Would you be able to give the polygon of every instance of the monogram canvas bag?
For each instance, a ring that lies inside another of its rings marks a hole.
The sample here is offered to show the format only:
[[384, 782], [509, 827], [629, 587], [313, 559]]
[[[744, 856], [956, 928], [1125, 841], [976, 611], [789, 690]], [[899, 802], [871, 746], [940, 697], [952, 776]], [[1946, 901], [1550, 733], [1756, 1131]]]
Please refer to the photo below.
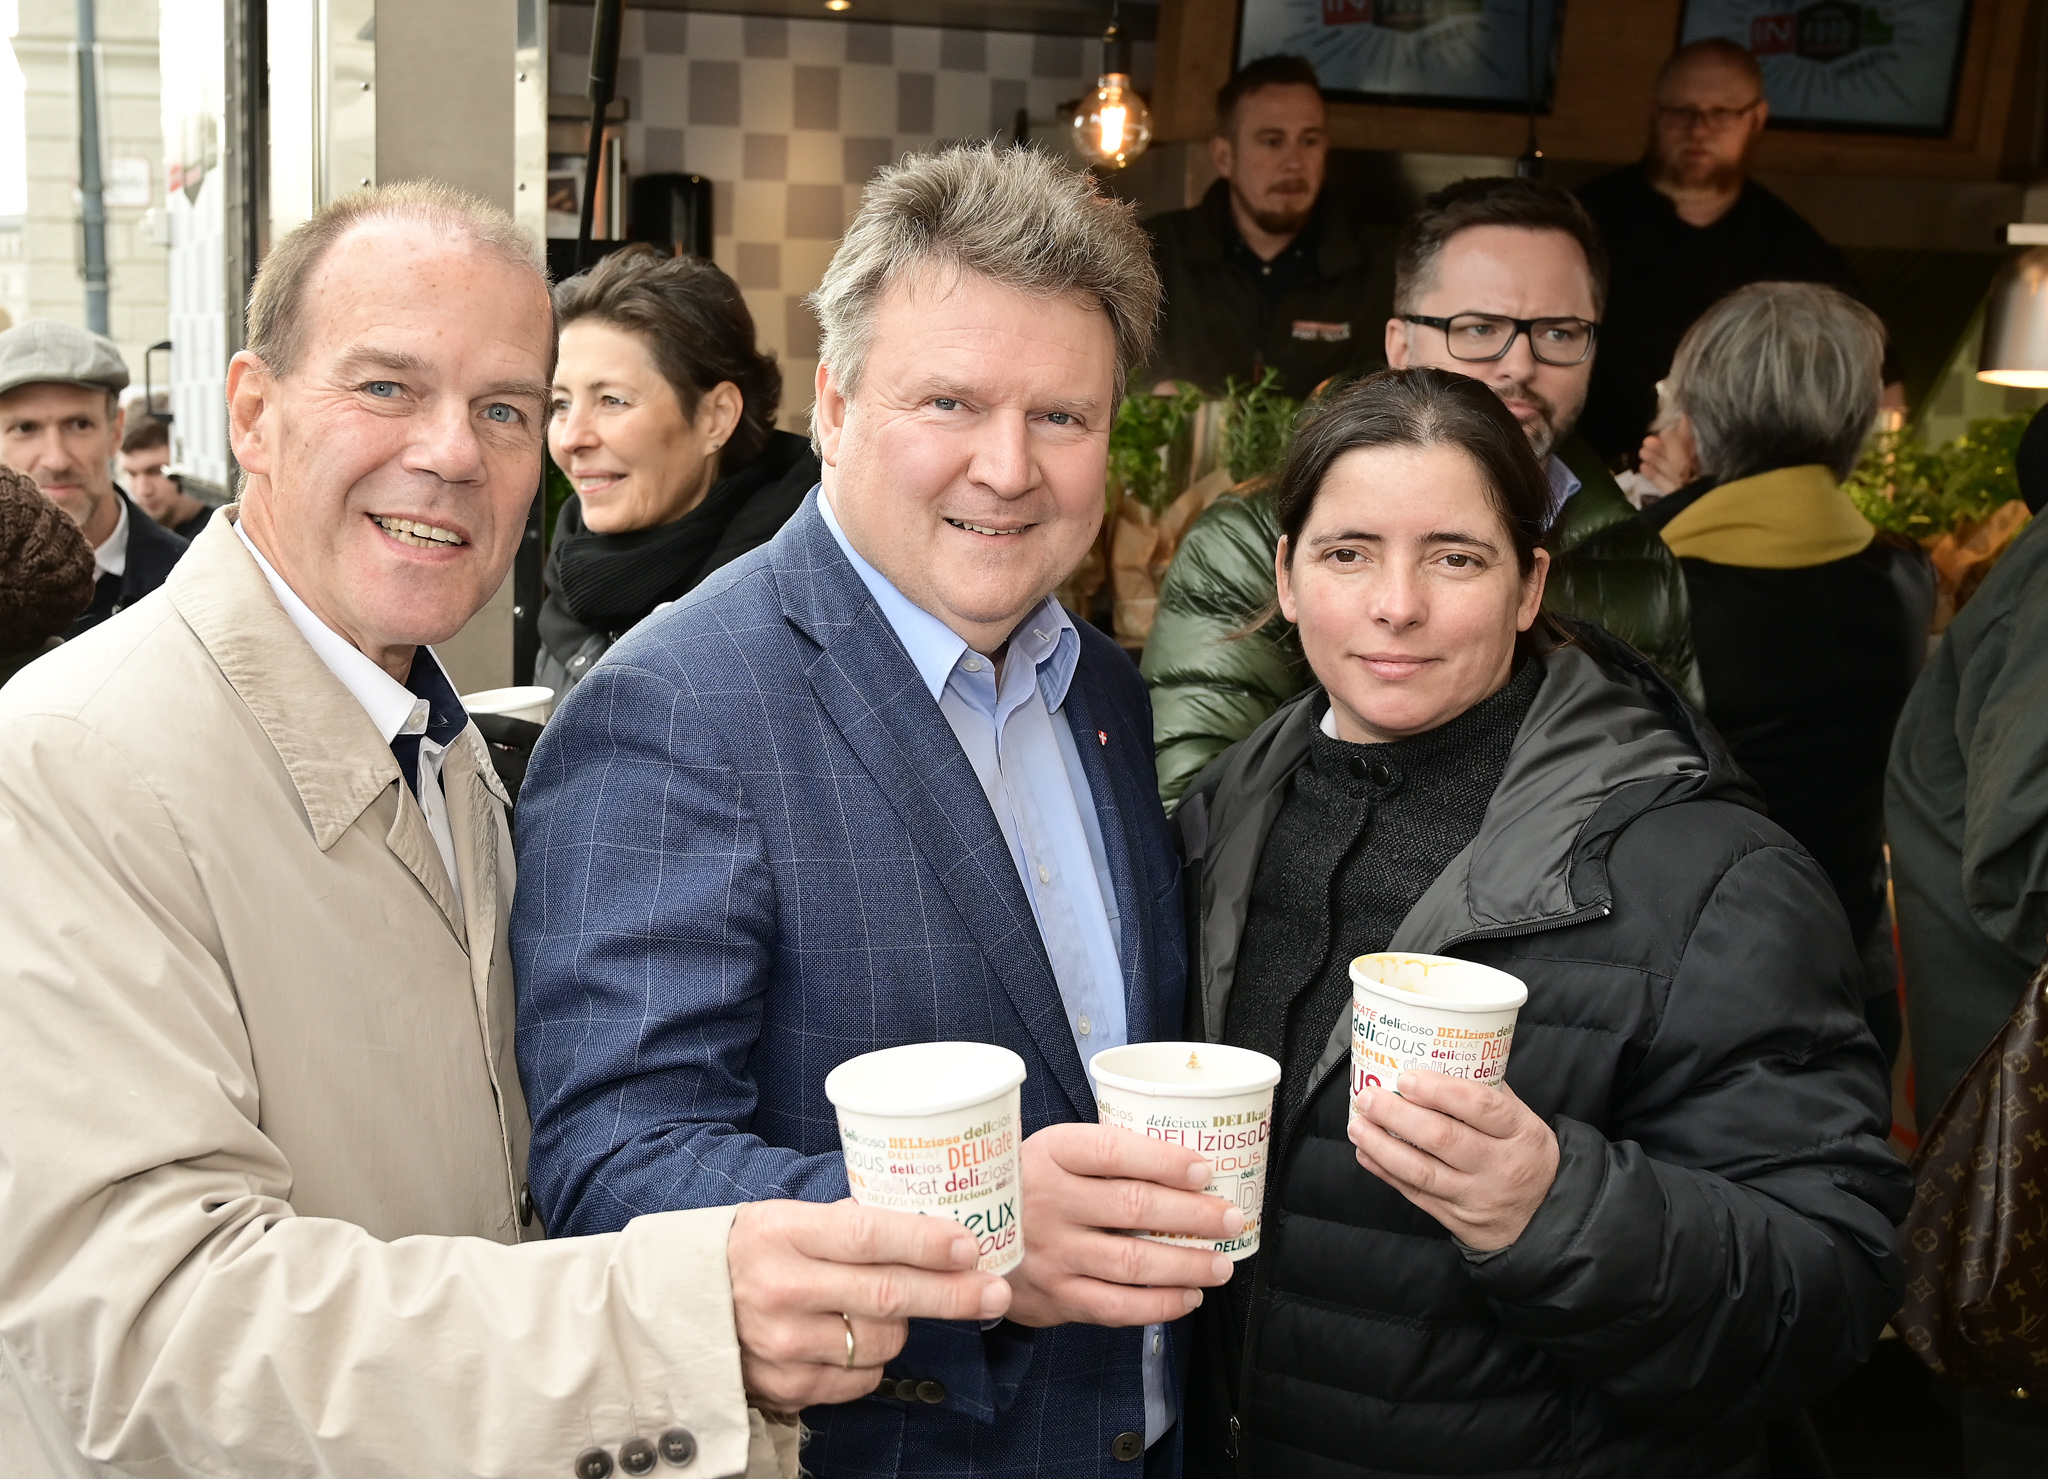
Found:
[[1916, 1197], [1902, 1230], [1907, 1298], [1897, 1324], [1906, 1342], [1934, 1371], [1968, 1387], [2048, 1405], [2048, 964], [2036, 972], [2013, 1015], [1944, 1104], [1914, 1159]]

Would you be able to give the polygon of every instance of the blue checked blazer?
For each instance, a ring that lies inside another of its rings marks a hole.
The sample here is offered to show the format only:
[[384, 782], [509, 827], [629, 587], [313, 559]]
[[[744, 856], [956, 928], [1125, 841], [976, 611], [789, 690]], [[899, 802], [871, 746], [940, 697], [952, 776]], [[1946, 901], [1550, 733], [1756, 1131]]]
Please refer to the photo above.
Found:
[[[1093, 1098], [1022, 883], [974, 771], [894, 632], [823, 524], [813, 495], [777, 537], [632, 630], [571, 694], [536, 748], [517, 807], [519, 882], [511, 930], [518, 985], [518, 1061], [533, 1122], [530, 1189], [555, 1235], [613, 1231], [641, 1213], [786, 1197], [828, 1202], [849, 1194], [825, 1074], [856, 1054], [922, 1040], [1001, 1043], [1025, 1059], [1024, 1129], [1096, 1117]], [[816, 1476], [1130, 1476], [1143, 1465], [1111, 1456], [1117, 1435], [1144, 1430], [1139, 1330], [918, 1322], [887, 1376], [940, 1383], [942, 1402], [879, 1395], [810, 1412], [806, 1468]], [[1082, 654], [1063, 709], [1087, 771], [1118, 901], [1130, 1041], [1179, 1035], [1186, 973], [1179, 869], [1155, 789], [1147, 691], [1126, 654], [1081, 623]]]

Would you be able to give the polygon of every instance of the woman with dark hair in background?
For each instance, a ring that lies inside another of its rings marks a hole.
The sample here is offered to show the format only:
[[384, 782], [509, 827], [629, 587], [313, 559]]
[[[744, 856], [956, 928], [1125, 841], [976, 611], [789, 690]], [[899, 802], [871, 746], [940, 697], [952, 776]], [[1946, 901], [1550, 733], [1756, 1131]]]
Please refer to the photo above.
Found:
[[554, 688], [558, 702], [620, 635], [656, 608], [689, 592], [708, 574], [773, 537], [818, 479], [819, 464], [806, 439], [774, 428], [782, 378], [772, 356], [756, 350], [753, 320], [737, 287], [723, 271], [701, 257], [667, 257], [638, 244], [619, 251], [554, 290], [560, 337], [549, 432], [550, 453], [577, 491], [560, 513], [549, 558], [534, 682]]
[[[1865, 1359], [1902, 1294], [1893, 1227], [1911, 1188], [1890, 1148], [1884, 1067], [1860, 1012], [1857, 954], [1825, 875], [1760, 809], [1721, 742], [1642, 656], [1596, 627], [1541, 616], [1549, 486], [1517, 422], [1485, 384], [1440, 370], [1374, 374], [1341, 394], [1299, 433], [1278, 488], [1277, 592], [1318, 683], [1209, 766], [1176, 814], [1197, 912], [1192, 1030], [1280, 1060], [1261, 1249], [1198, 1314], [1185, 1429], [1191, 1476], [1764, 1476], [1768, 1425], [1835, 1385]], [[1459, 957], [1509, 972], [1528, 986], [1501, 1087], [1419, 1071], [1350, 1099], [1351, 960], [1388, 949]]]

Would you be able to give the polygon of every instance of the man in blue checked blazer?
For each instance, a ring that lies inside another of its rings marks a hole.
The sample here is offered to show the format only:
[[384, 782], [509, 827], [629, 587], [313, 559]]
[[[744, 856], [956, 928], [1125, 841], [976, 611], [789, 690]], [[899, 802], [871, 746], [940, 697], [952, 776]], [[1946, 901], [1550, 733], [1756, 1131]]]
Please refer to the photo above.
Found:
[[518, 1060], [534, 1121], [531, 1192], [551, 1232], [596, 1232], [658, 1210], [770, 1198], [843, 1199], [849, 1190], [825, 1075], [853, 1055], [904, 1043], [963, 1039], [1002, 1044], [1024, 1057], [1023, 1258], [1008, 1318], [986, 1326], [913, 1321], [902, 1349], [860, 1320], [819, 1317], [811, 1358], [842, 1349], [880, 1383], [857, 1403], [807, 1410], [806, 1468], [818, 1477], [1175, 1475], [1179, 1468], [1176, 1322], [1232, 1270], [1221, 1256], [1129, 1238], [1134, 1227], [1225, 1238], [1243, 1225], [1237, 1209], [1198, 1192], [1208, 1170], [1193, 1153], [1098, 1125], [1085, 1059], [1120, 1042], [1179, 1036], [1186, 974], [1178, 868], [1155, 792], [1146, 691], [1129, 658], [1050, 595], [1095, 541], [1117, 386], [1144, 359], [1159, 292], [1143, 235], [1124, 208], [1037, 152], [963, 149], [914, 158], [876, 177], [814, 300], [823, 332], [814, 417], [824, 482], [777, 537], [626, 636], [572, 694], [537, 747], [517, 812], [520, 883], [512, 926], [519, 990]]

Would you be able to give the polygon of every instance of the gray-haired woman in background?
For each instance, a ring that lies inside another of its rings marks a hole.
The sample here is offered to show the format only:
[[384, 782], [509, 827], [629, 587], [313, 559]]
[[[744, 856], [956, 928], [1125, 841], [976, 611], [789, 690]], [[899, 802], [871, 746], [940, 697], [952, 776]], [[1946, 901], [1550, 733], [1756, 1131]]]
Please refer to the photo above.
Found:
[[[1803, 283], [1758, 283], [1731, 293], [1694, 324], [1677, 351], [1665, 392], [1668, 410], [1680, 419], [1676, 441], [1692, 443], [1692, 480], [1641, 514], [1679, 558], [1691, 599], [1691, 624], [1710, 717], [1764, 795], [1772, 817], [1821, 862], [1862, 946], [1879, 924], [1884, 896], [1882, 817], [1884, 773], [1893, 729], [1923, 660], [1934, 599], [1933, 569], [1918, 545], [1876, 531], [1838, 486], [1855, 465], [1879, 409], [1884, 330], [1874, 313], [1835, 288]], [[1888, 974], [1867, 1002], [1872, 1025], [1890, 1058], [1900, 1044], [1896, 994]]]

